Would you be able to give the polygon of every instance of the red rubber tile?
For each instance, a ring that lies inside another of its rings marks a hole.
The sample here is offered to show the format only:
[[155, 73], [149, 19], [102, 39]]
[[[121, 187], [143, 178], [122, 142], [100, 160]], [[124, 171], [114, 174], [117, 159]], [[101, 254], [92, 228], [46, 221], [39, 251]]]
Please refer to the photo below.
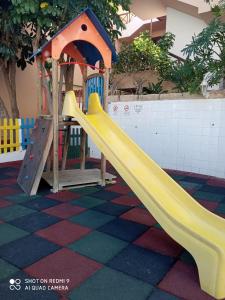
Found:
[[199, 200], [199, 203], [204, 207], [210, 211], [214, 212], [217, 207], [218, 207], [219, 203], [215, 201], [216, 202], [204, 200]]
[[225, 179], [217, 179], [211, 178], [213, 179], [210, 179], [207, 181], [207, 185], [222, 187], [225, 187]]
[[190, 300], [196, 299], [197, 300], [213, 300], [213, 298], [201, 290], [199, 282], [197, 268], [191, 265], [188, 265], [181, 261], [178, 261], [173, 267], [166, 275], [159, 285], [159, 289], [160, 288], [183, 299]]
[[59, 205], [46, 209], [42, 211], [51, 215], [57, 216], [63, 218], [68, 218], [78, 214], [82, 212], [87, 209], [81, 207], [72, 205], [68, 203], [64, 203]]
[[106, 188], [107, 191], [111, 191], [126, 195], [128, 193], [131, 191], [129, 187], [127, 186], [125, 186], [117, 184], [116, 185], [112, 185]]
[[80, 195], [76, 193], [68, 191], [60, 191], [60, 192], [53, 194], [49, 194], [45, 197], [52, 199], [57, 200], [61, 202], [66, 202], [68, 201], [78, 199], [76, 198], [80, 197]]
[[1, 179], [0, 182], [1, 185], [9, 186], [15, 184], [17, 184], [17, 178], [12, 178], [8, 179]]
[[65, 246], [66, 245], [75, 241], [79, 239], [90, 232], [92, 230], [88, 228], [65, 220], [41, 230], [37, 231], [36, 234], [46, 239], [59, 245]]
[[140, 237], [135, 241], [134, 240], [134, 244], [159, 253], [165, 255], [169, 256], [176, 257], [180, 254], [183, 249], [180, 245], [176, 243], [173, 239], [169, 237], [167, 233], [157, 228], [152, 227], [147, 231]]
[[12, 195], [18, 193], [18, 191], [19, 190], [10, 188], [6, 187], [3, 187], [5, 188], [1, 188], [0, 191], [0, 196], [2, 197]]
[[146, 209], [137, 207], [132, 209], [120, 216], [120, 218], [132, 221], [143, 224], [148, 226], [152, 226], [156, 224], [156, 220], [153, 217]]
[[138, 198], [130, 196], [123, 196], [116, 198], [111, 201], [112, 202], [114, 203], [123, 205], [128, 206], [137, 206], [141, 204], [141, 203]]
[[2, 199], [0, 199], [0, 208], [6, 207], [12, 204], [10, 201]]
[[94, 261], [72, 251], [68, 249], [64, 248], [59, 250], [54, 253], [49, 255], [23, 270], [32, 277], [37, 278], [55, 279], [59, 278], [64, 279], [69, 279], [68, 287], [69, 291], [57, 291], [61, 294], [66, 294], [72, 289], [78, 286], [89, 277], [98, 270], [102, 268], [101, 264]]

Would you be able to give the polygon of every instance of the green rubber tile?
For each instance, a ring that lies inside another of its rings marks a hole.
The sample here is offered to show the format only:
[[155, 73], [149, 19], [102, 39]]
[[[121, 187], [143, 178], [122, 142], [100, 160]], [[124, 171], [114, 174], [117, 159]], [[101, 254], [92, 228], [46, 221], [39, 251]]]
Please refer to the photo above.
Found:
[[71, 217], [70, 220], [71, 221], [78, 224], [83, 225], [83, 226], [95, 229], [109, 222], [115, 218], [116, 217], [112, 216], [95, 211], [89, 210], [78, 215]]
[[75, 192], [82, 195], [86, 195], [94, 193], [99, 191], [100, 189], [97, 187], [93, 186], [93, 188], [91, 185], [90, 187], [86, 187], [77, 189], [72, 189], [71, 191]]
[[0, 209], [0, 219], [4, 220], [5, 221], [10, 221], [17, 218], [22, 217], [29, 214], [36, 212], [37, 211], [20, 205], [14, 205]]
[[202, 187], [202, 184], [192, 182], [184, 181], [180, 181], [178, 182], [183, 188], [190, 189], [198, 189]]
[[218, 201], [216, 202], [222, 201], [225, 197], [225, 196], [221, 194], [217, 194], [208, 192], [201, 191], [197, 191], [197, 192], [193, 194], [193, 197], [196, 199], [203, 200], [214, 201]]
[[11, 276], [17, 272], [19, 271], [19, 269], [5, 261], [1, 259], [0, 260], [0, 281], [7, 278]]
[[225, 203], [220, 203], [218, 207], [216, 208], [215, 212], [225, 214]]
[[3, 223], [4, 224], [0, 224], [0, 246], [2, 245], [10, 242], [23, 237], [29, 234], [29, 233], [23, 230], [9, 224]]
[[173, 178], [175, 181], [179, 181], [184, 179], [185, 177], [186, 176], [178, 175], [169, 174], [169, 176]]
[[196, 264], [194, 259], [190, 253], [188, 251], [184, 250], [185, 251], [181, 254], [180, 259], [182, 261], [186, 263], [191, 265], [195, 265]]
[[24, 193], [20, 194], [12, 195], [5, 197], [7, 200], [10, 200], [15, 203], [22, 203], [32, 200], [40, 198], [40, 196], [39, 195], [29, 196]]
[[154, 225], [154, 227], [159, 229], [163, 229], [159, 223], [158, 223]]
[[99, 271], [92, 276], [87, 279], [82, 285], [74, 289], [70, 295], [68, 299], [75, 300], [126, 300], [146, 300], [153, 288], [152, 286], [148, 284], [129, 276], [117, 271], [105, 267]]
[[83, 196], [83, 197], [76, 199], [78, 200], [74, 200], [70, 203], [72, 204], [80, 206], [86, 208], [91, 208], [99, 205], [106, 202], [106, 201], [92, 197], [88, 196]]
[[87, 235], [83, 238], [70, 245], [69, 246], [70, 249], [95, 260], [102, 263], [106, 263], [107, 262], [111, 259], [124, 248], [129, 244], [126, 242], [103, 233], [95, 231], [94, 231]]

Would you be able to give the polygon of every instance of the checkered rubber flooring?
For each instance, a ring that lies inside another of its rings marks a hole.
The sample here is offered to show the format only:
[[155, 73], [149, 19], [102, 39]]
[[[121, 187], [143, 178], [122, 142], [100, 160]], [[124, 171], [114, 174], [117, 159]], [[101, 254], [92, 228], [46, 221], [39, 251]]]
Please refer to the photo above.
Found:
[[[42, 182], [37, 196], [30, 197], [24, 194], [16, 183], [16, 179], [20, 163], [0, 164], [0, 299], [5, 300], [50, 299], [99, 300], [173, 300], [177, 299], [198, 300], [208, 300], [212, 298], [200, 290], [196, 266], [191, 256], [179, 245], [166, 234], [120, 177], [115, 185], [104, 187], [90, 187], [51, 194], [48, 187]], [[208, 209], [225, 218], [225, 181], [202, 176], [172, 171], [167, 172], [198, 201]], [[17, 291], [15, 282], [10, 285], [9, 279], [21, 279], [21, 288]], [[46, 285], [34, 282], [35, 278], [45, 280]], [[57, 279], [64, 279], [59, 283], [51, 284], [49, 289], [49, 282]], [[87, 165], [95, 167], [99, 163], [91, 160]], [[112, 167], [108, 169], [113, 172]]]

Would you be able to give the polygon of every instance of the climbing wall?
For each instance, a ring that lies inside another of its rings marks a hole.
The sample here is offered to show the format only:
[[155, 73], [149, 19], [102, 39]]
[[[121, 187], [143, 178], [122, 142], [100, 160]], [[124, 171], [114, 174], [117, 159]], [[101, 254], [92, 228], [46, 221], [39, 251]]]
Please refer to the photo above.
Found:
[[36, 120], [36, 122], [33, 131], [32, 130], [30, 145], [28, 145], [26, 152], [19, 174], [17, 182], [27, 195], [35, 195], [37, 191], [42, 175], [51, 146], [53, 138], [53, 127], [52, 120], [49, 120], [40, 118]]

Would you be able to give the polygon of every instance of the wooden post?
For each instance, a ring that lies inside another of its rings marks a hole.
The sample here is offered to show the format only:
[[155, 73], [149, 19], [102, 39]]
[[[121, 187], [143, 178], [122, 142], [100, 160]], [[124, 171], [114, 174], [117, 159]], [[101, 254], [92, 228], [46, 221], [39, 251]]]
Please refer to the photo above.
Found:
[[58, 151], [58, 135], [59, 137], [58, 128], [59, 127], [58, 106], [58, 64], [57, 60], [53, 59], [52, 62], [52, 85], [53, 105], [53, 191], [54, 193], [58, 192], [59, 188], [59, 170]]
[[[81, 156], [80, 169], [83, 170], [85, 169], [86, 151], [86, 145], [87, 135], [83, 128], [81, 130]], [[82, 105], [82, 109], [84, 112], [85, 108], [87, 111], [87, 107], [85, 107], [86, 97], [86, 86], [87, 72], [87, 68], [85, 65], [83, 76], [83, 86], [82, 90], [83, 90]]]
[[42, 114], [43, 103], [42, 92], [42, 81], [41, 74], [40, 74], [42, 70], [42, 76], [44, 76], [43, 71], [42, 63], [40, 58], [38, 56], [36, 59], [37, 69], [36, 67], [37, 73], [37, 82], [36, 80], [37, 87], [38, 103], [38, 116], [41, 116]]
[[[108, 94], [109, 76], [109, 69], [107, 69], [105, 70], [104, 79], [104, 98], [103, 107], [106, 112], [108, 111]], [[105, 186], [106, 182], [106, 159], [103, 153], [101, 153], [101, 185], [104, 186]], [[104, 124], [103, 125], [104, 127]]]

